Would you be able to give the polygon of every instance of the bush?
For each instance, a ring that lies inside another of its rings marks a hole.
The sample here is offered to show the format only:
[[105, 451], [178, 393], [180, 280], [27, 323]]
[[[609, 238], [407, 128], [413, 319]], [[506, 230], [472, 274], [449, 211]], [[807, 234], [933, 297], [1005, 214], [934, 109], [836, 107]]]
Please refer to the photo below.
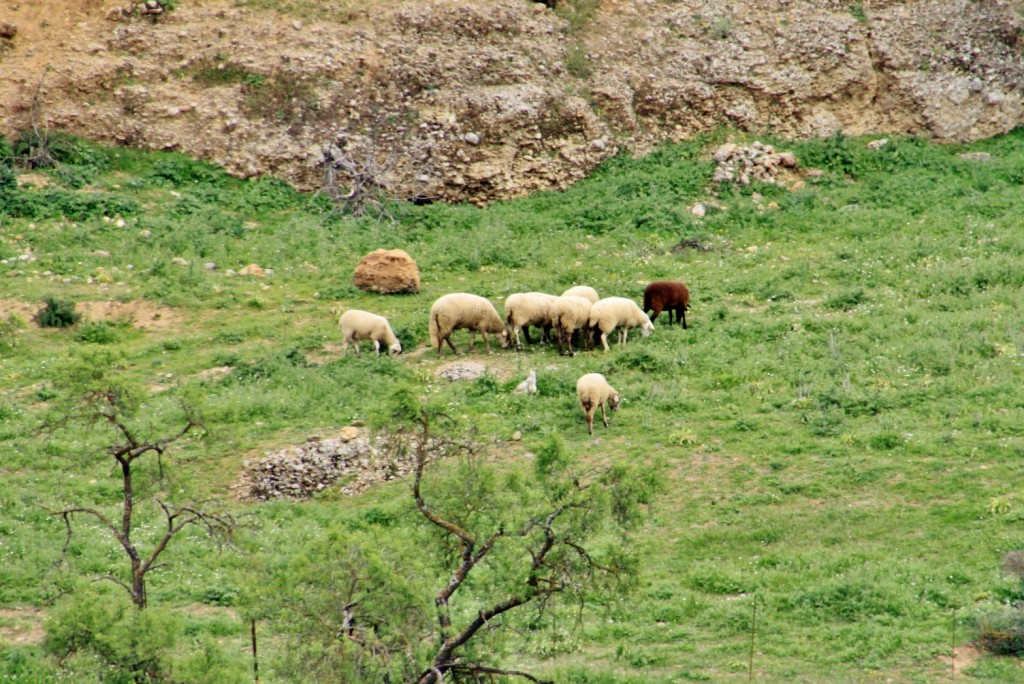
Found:
[[981, 616], [978, 622], [978, 633], [977, 642], [981, 648], [996, 655], [1005, 655], [1017, 657], [1024, 656], [1024, 608], [1017, 604], [1005, 608], [999, 611]]
[[75, 311], [76, 304], [69, 300], [59, 299], [51, 295], [44, 298], [45, 308], [37, 314], [37, 322], [40, 327], [56, 327], [60, 328], [74, 326], [80, 319], [82, 314]]
[[74, 335], [74, 339], [79, 342], [98, 344], [110, 344], [120, 341], [121, 337], [117, 325], [105, 321], [89, 322], [82, 326]]
[[14, 351], [18, 347], [19, 341], [17, 337], [18, 331], [25, 328], [25, 323], [20, 317], [15, 314], [11, 314], [5, 319], [0, 321], [0, 352], [5, 353], [9, 353]]

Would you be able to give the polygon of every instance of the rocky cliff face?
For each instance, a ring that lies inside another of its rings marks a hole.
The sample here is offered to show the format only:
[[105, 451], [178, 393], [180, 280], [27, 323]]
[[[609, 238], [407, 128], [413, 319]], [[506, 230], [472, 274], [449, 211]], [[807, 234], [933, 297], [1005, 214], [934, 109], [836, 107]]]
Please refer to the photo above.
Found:
[[562, 0], [558, 11], [526, 0], [401, 0], [319, 4], [302, 0], [179, 0], [175, 9], [156, 15], [128, 11], [127, 0], [21, 0], [0, 16], [8, 36], [0, 47], [0, 132], [10, 135], [34, 122], [99, 140], [160, 149], [175, 149], [216, 162], [238, 175], [277, 174], [305, 188], [320, 187], [326, 146], [355, 173], [372, 174], [397, 196], [482, 202], [567, 186], [583, 177], [601, 160], [623, 149], [639, 154], [664, 140], [682, 140], [718, 126], [797, 137], [878, 132], [921, 134], [941, 141], [964, 141], [1006, 132], [1024, 122], [1024, 51], [1022, 3], [997, 0], [874, 1], [818, 0]]

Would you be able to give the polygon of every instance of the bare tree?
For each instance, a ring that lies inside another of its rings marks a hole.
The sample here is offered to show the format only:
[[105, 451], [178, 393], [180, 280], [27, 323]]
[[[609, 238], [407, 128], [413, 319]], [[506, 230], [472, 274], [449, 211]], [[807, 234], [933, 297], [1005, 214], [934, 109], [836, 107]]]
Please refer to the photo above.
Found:
[[[322, 190], [332, 201], [338, 210], [356, 217], [371, 216], [380, 221], [394, 221], [393, 209], [397, 202], [430, 203], [434, 198], [421, 193], [405, 194], [398, 188], [400, 175], [422, 180], [429, 177], [433, 163], [433, 141], [418, 138], [409, 125], [413, 115], [409, 112], [397, 114], [376, 109], [369, 117], [370, 123], [360, 130], [343, 130], [323, 147], [320, 163], [323, 170]], [[404, 165], [404, 173], [399, 167]]]
[[92, 364], [105, 362], [93, 358], [74, 368], [65, 376], [72, 384], [72, 394], [55, 426], [83, 425], [90, 428], [104, 426], [113, 431], [112, 443], [106, 447], [106, 452], [114, 461], [121, 474], [122, 494], [119, 516], [114, 517], [95, 507], [71, 506], [51, 512], [63, 520], [67, 533], [60, 558], [65, 559], [73, 534], [72, 518], [81, 515], [93, 518], [119, 543], [129, 561], [130, 569], [128, 580], [109, 575], [102, 578], [120, 585], [128, 592], [134, 605], [139, 609], [147, 607], [146, 582], [148, 573], [160, 567], [159, 561], [170, 543], [181, 531], [190, 526], [202, 527], [212, 536], [229, 538], [237, 523], [230, 514], [211, 509], [208, 502], [192, 502], [179, 507], [153, 497], [165, 521], [164, 529], [153, 539], [146, 540], [153, 545], [148, 553], [143, 554], [133, 534], [136, 530], [136, 488], [133, 476], [133, 464], [147, 454], [155, 454], [162, 478], [162, 456], [170, 446], [190, 434], [203, 430], [202, 422], [193, 407], [183, 404], [183, 424], [169, 435], [158, 437], [144, 434], [143, 430], [130, 424], [131, 419], [142, 407], [142, 393], [132, 384], [96, 368], [110, 367]]

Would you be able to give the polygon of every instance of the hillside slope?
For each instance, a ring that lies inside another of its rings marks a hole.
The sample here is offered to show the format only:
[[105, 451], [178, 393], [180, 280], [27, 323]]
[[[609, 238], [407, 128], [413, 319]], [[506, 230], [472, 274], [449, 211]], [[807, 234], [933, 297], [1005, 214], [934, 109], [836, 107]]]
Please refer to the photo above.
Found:
[[130, 13], [124, 0], [43, 0], [10, 4], [0, 16], [9, 37], [0, 53], [0, 134], [11, 135], [30, 126], [62, 128], [93, 139], [156, 149], [175, 149], [218, 163], [237, 175], [276, 174], [306, 189], [319, 186], [324, 145], [338, 139], [348, 161], [370, 167], [398, 195], [481, 202], [570, 185], [621, 148], [641, 153], [661, 141], [687, 139], [718, 126], [797, 137], [876, 131], [919, 134], [943, 141], [967, 141], [1009, 131], [1024, 121], [1021, 2], [950, 0], [928, 2], [750, 1], [563, 0], [557, 11], [523, 0], [481, 0], [470, 5], [454, 0], [393, 0], [320, 4], [299, 0], [180, 0], [175, 9], [156, 17]]

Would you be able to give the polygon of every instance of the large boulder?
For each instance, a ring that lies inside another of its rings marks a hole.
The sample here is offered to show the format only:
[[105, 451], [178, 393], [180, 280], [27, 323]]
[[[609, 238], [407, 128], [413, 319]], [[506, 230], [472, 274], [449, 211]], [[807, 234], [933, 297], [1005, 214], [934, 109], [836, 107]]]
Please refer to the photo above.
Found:
[[387, 250], [379, 249], [365, 256], [355, 268], [354, 285], [362, 290], [384, 294], [401, 293], [415, 293], [419, 291], [420, 281], [418, 268], [414, 260], [404, 251], [400, 249]]

